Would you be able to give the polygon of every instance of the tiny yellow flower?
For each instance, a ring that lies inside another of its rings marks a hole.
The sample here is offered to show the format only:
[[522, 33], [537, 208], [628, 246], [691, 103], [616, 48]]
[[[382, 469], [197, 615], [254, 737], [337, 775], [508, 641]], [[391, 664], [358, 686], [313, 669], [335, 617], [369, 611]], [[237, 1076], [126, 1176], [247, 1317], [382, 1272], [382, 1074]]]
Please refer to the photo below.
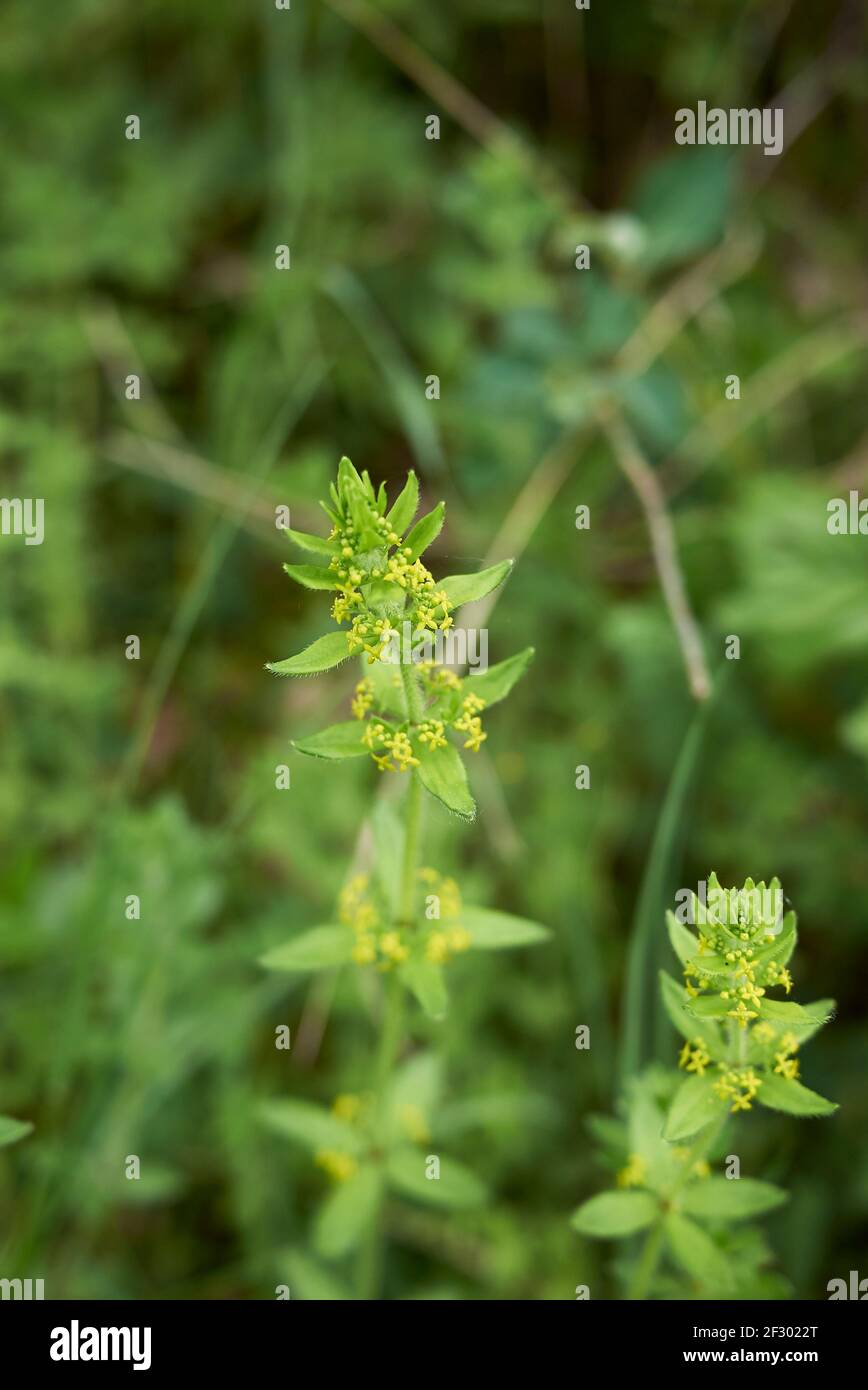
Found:
[[423, 1111], [418, 1105], [411, 1103], [404, 1103], [399, 1110], [399, 1120], [405, 1132], [411, 1141], [418, 1144], [426, 1144], [430, 1138], [430, 1131]]
[[693, 1047], [687, 1042], [683, 1047], [679, 1059], [678, 1065], [687, 1071], [703, 1077], [706, 1069], [710, 1062], [710, 1056], [701, 1039], [696, 1039]]
[[447, 938], [445, 933], [441, 931], [434, 931], [428, 938], [425, 949], [426, 959], [435, 964], [443, 964], [448, 957], [449, 949]]
[[774, 1072], [789, 1080], [794, 1080], [798, 1079], [799, 1073], [799, 1060], [795, 1057], [788, 1057], [782, 1052], [778, 1052], [775, 1057], [775, 1063]]
[[728, 1011], [727, 1016], [735, 1018], [741, 1028], [746, 1028], [749, 1020], [758, 1017], [757, 1012], [747, 1008], [744, 1000], [739, 1000], [736, 1008]]
[[617, 1186], [624, 1188], [643, 1185], [647, 1170], [646, 1161], [639, 1154], [630, 1154], [626, 1167], [619, 1171], [616, 1178]]
[[351, 707], [354, 717], [359, 720], [363, 719], [373, 703], [373, 682], [368, 678], [363, 678], [356, 686]]
[[774, 1029], [767, 1022], [763, 1021], [753, 1027], [751, 1036], [759, 1044], [764, 1045], [774, 1040], [776, 1035]]
[[401, 938], [400, 933], [393, 931], [383, 933], [380, 939], [380, 952], [388, 960], [394, 963], [399, 963], [407, 958], [409, 953]]
[[449, 949], [457, 954], [470, 949], [472, 944], [472, 940], [470, 932], [462, 926], [457, 926], [450, 929], [448, 933], [448, 939]]
[[337, 1150], [320, 1150], [315, 1156], [315, 1163], [324, 1170], [332, 1180], [339, 1182], [345, 1182], [358, 1171], [358, 1162], [354, 1156], [345, 1152]]
[[336, 1117], [349, 1123], [353, 1123], [358, 1119], [363, 1107], [361, 1097], [355, 1094], [346, 1093], [337, 1095], [332, 1105], [332, 1112]]

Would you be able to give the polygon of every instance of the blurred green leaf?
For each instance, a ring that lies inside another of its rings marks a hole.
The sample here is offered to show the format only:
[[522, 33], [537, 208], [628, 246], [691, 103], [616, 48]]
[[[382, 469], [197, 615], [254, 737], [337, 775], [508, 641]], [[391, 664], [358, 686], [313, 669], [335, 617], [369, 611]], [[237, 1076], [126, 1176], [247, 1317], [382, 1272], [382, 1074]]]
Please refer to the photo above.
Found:
[[[393, 1150], [388, 1159], [387, 1169], [390, 1185], [400, 1195], [416, 1199], [430, 1205], [451, 1209], [462, 1210], [478, 1207], [486, 1203], [487, 1195], [485, 1186], [476, 1175], [452, 1158], [441, 1155], [426, 1155], [420, 1150], [404, 1147]], [[439, 1176], [433, 1176], [435, 1169], [431, 1161], [432, 1156], [439, 1161]]]
[[642, 1192], [606, 1192], [591, 1198], [576, 1210], [571, 1219], [572, 1228], [586, 1236], [605, 1239], [621, 1239], [646, 1229], [660, 1217], [660, 1208], [651, 1194]]
[[334, 968], [351, 961], [354, 942], [353, 933], [346, 927], [338, 925], [324, 925], [315, 927], [301, 933], [283, 945], [274, 948], [261, 957], [259, 963], [267, 970], [285, 972], [306, 972]]
[[687, 1188], [679, 1198], [681, 1209], [688, 1215], [708, 1220], [735, 1221], [754, 1217], [777, 1208], [788, 1200], [788, 1193], [770, 1183], [750, 1178], [730, 1179], [714, 1175], [698, 1180]]

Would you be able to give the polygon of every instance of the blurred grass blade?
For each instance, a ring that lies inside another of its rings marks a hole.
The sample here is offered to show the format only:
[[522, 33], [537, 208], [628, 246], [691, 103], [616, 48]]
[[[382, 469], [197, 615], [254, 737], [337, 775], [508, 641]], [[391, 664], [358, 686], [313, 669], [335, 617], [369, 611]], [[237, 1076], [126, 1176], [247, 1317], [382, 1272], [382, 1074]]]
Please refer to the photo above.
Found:
[[718, 675], [709, 698], [698, 706], [684, 740], [672, 773], [643, 876], [631, 933], [622, 1012], [622, 1039], [620, 1074], [622, 1082], [638, 1072], [654, 1055], [655, 1049], [664, 1051], [669, 1025], [659, 1001], [657, 979], [658, 970], [665, 962], [667, 943], [665, 912], [675, 888], [673, 881], [687, 812], [689, 795], [702, 748], [711, 708], [718, 697], [723, 677]]
[[342, 311], [364, 341], [372, 358], [378, 365], [392, 394], [396, 410], [401, 419], [419, 465], [424, 472], [444, 473], [444, 457], [438, 434], [432, 422], [433, 417], [424, 395], [422, 374], [411, 363], [391, 325], [359, 279], [344, 269], [333, 269], [325, 279], [323, 289]]

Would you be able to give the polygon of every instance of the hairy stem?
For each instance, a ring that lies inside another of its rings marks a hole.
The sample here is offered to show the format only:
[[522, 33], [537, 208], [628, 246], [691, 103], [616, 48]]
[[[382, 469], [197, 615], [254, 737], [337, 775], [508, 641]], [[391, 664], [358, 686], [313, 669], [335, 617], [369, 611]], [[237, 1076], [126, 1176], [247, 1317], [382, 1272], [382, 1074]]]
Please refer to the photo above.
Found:
[[405, 808], [405, 835], [399, 906], [399, 922], [402, 927], [409, 928], [412, 924], [418, 853], [419, 834], [421, 818], [421, 784], [415, 772], [411, 772]]
[[366, 1239], [360, 1253], [358, 1277], [360, 1298], [366, 1301], [378, 1298], [382, 1276], [384, 1235], [383, 1218], [386, 1190], [386, 1178], [385, 1165], [388, 1151], [389, 1095], [392, 1075], [399, 1051], [403, 1029], [404, 999], [404, 986], [394, 970], [388, 977], [376, 1065], [376, 1117], [375, 1128], [380, 1166], [380, 1182]]
[[[399, 903], [399, 920], [402, 927], [412, 926], [412, 921], [421, 819], [421, 785], [416, 771], [411, 771], [405, 810], [405, 837]], [[420, 723], [423, 718], [422, 699], [417, 675], [411, 663], [400, 666], [409, 719], [413, 725]]]
[[[401, 1046], [404, 1015], [404, 985], [397, 971], [392, 969], [387, 981], [376, 1067], [376, 1131], [381, 1169], [381, 1181], [367, 1239], [360, 1254], [359, 1271], [360, 1297], [365, 1300], [376, 1299], [381, 1285], [384, 1240], [383, 1213], [385, 1198], [385, 1166], [388, 1152], [389, 1098], [392, 1076]], [[412, 926], [421, 821], [421, 784], [416, 773], [411, 770], [405, 805], [405, 834], [400, 886], [398, 925], [406, 929]], [[417, 677], [412, 665], [403, 663], [400, 667], [410, 721], [415, 724], [423, 719], [422, 699]]]

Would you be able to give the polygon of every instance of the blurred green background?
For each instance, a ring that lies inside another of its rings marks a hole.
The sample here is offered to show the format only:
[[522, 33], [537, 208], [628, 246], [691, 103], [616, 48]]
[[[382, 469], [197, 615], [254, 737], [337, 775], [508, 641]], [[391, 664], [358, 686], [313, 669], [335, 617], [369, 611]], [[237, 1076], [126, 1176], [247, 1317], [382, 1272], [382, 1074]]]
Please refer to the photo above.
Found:
[[[492, 661], [532, 642], [538, 659], [510, 702], [491, 715], [488, 744], [471, 769], [481, 817], [469, 830], [429, 805], [426, 860], [458, 877], [466, 895], [549, 923], [551, 946], [455, 963], [448, 1022], [412, 1021], [415, 1046], [434, 1045], [442, 1062], [442, 1109], [431, 1130], [492, 1186], [492, 1204], [460, 1218], [398, 1203], [390, 1210], [389, 1297], [567, 1299], [579, 1283], [612, 1297], [611, 1247], [586, 1243], [568, 1229], [570, 1210], [605, 1182], [586, 1119], [614, 1108], [628, 934], [650, 846], [692, 706], [637, 500], [593, 421], [600, 398], [614, 399], [669, 495], [688, 588], [715, 671], [730, 633], [742, 649], [712, 710], [670, 892], [716, 869], [724, 883], [779, 874], [801, 921], [796, 997], [836, 996], [841, 1012], [805, 1057], [805, 1082], [842, 1104], [829, 1122], [755, 1113], [738, 1130], [743, 1170], [789, 1186], [792, 1203], [768, 1222], [769, 1263], [796, 1297], [824, 1297], [827, 1280], [868, 1267], [868, 1101], [865, 1090], [868, 854], [868, 555], [864, 538], [828, 536], [825, 504], [868, 476], [865, 55], [864, 7], [771, 0], [597, 4], [584, 15], [569, 0], [297, 1], [283, 13], [269, 0], [73, 0], [48, 12], [8, 0], [0, 13], [3, 139], [0, 143], [0, 367], [4, 495], [45, 498], [46, 543], [0, 540], [0, 1051], [0, 1110], [33, 1121], [34, 1133], [0, 1155], [0, 1275], [45, 1278], [48, 1298], [268, 1298], [308, 1239], [325, 1175], [255, 1122], [256, 1102], [283, 1093], [321, 1101], [370, 1087], [373, 1001], [355, 973], [325, 985], [264, 975], [255, 958], [300, 928], [329, 919], [378, 783], [371, 767], [290, 758], [287, 740], [345, 715], [355, 669], [290, 683], [263, 672], [327, 628], [327, 602], [288, 583], [273, 507], [289, 504], [294, 526], [318, 529], [315, 508], [342, 452], [394, 487], [415, 466], [427, 501], [448, 500], [447, 526], [429, 562], [441, 575], [514, 553], [519, 563], [489, 622]], [[673, 110], [701, 100], [726, 106], [784, 105], [786, 153], [674, 146]], [[274, 767], [291, 761], [292, 790], [275, 790]], [[141, 1155], [142, 1180], [124, 1180], [125, 1155]], [[741, 401], [724, 400], [727, 374], [741, 376]], [[274, 269], [275, 245], [291, 247], [291, 271]], [[289, 1054], [273, 1047], [280, 1023], [293, 1029]], [[592, 246], [591, 270], [573, 268], [580, 242]], [[574, 789], [576, 765], [591, 766], [591, 790]], [[124, 659], [127, 635], [141, 636], [141, 661]], [[142, 896], [141, 921], [124, 916], [129, 893]], [[141, 117], [141, 140], [123, 138], [128, 114]], [[141, 376], [142, 400], [124, 399], [129, 374]], [[580, 1023], [591, 1025], [591, 1051], [573, 1046]], [[440, 141], [424, 139], [428, 114], [441, 118]], [[577, 505], [591, 507], [591, 529], [575, 530]]]

